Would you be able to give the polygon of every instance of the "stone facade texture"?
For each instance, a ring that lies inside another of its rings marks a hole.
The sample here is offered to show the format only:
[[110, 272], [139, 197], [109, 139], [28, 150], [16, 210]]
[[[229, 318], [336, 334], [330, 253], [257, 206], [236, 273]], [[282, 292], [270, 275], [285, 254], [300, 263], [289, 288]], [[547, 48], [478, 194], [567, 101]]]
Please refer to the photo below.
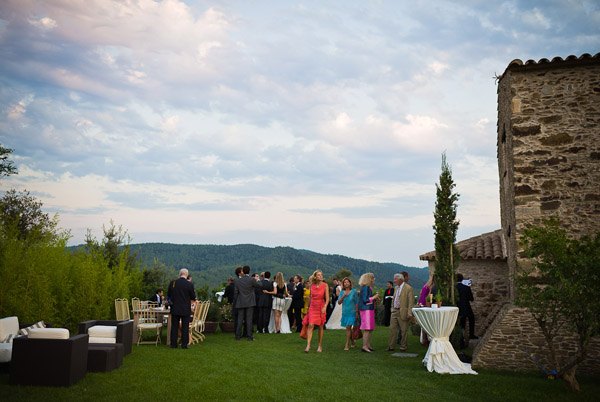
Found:
[[[498, 88], [498, 160], [500, 183], [501, 223], [507, 249], [507, 267], [509, 279], [508, 300], [513, 303], [515, 299], [514, 274], [528, 265], [519, 243], [524, 229], [528, 224], [539, 224], [544, 218], [555, 216], [575, 236], [600, 232], [600, 54], [583, 56], [523, 63], [519, 60], [513, 61], [499, 79]], [[545, 341], [535, 320], [525, 309], [507, 303], [498, 314], [474, 352], [473, 366], [513, 370], [536, 370], [544, 361], [534, 362], [533, 355], [544, 355], [538, 352], [545, 347]], [[592, 341], [588, 359], [577, 369], [580, 373], [600, 375], [600, 338]], [[565, 332], [556, 339], [558, 349], [565, 353], [574, 353], [575, 334]]]
[[[510, 284], [506, 259], [506, 245], [501, 229], [480, 235], [458, 242], [456, 246], [461, 256], [456, 272], [462, 274], [467, 279], [472, 279], [471, 289], [475, 300], [471, 304], [475, 317], [475, 334], [479, 336], [484, 334], [493, 321], [503, 305], [509, 302], [509, 288]], [[435, 251], [431, 251], [420, 256], [420, 260], [427, 260], [430, 272], [435, 273]]]
[[[474, 351], [472, 365], [475, 369], [483, 367], [516, 371], [529, 371], [540, 370], [548, 367], [545, 357], [547, 355], [545, 339], [535, 320], [526, 308], [518, 307], [508, 303], [502, 309], [496, 319]], [[600, 338], [595, 338], [591, 341], [588, 358], [578, 367], [578, 372], [593, 375], [600, 375]], [[575, 355], [577, 341], [574, 335], [565, 330], [555, 338], [555, 345], [560, 357], [564, 359], [567, 355]]]
[[[543, 219], [556, 215], [573, 235], [592, 234], [600, 230], [600, 54], [593, 57], [589, 56], [579, 58], [555, 59], [551, 62], [546, 61], [522, 63], [518, 60], [511, 63], [500, 79], [498, 89], [498, 155], [500, 186], [501, 223], [507, 242], [509, 272], [512, 276], [520, 266], [526, 266], [529, 262], [521, 258], [522, 248], [519, 243], [524, 229], [528, 224], [538, 224]], [[511, 299], [514, 300], [514, 288], [511, 286]]]
[[[475, 300], [471, 304], [475, 317], [475, 335], [482, 336], [487, 331], [504, 305], [508, 304], [509, 285], [508, 268], [505, 260], [465, 259], [467, 260], [461, 260], [456, 272], [463, 274], [464, 277], [472, 280], [472, 284], [471, 289]], [[429, 261], [428, 266], [431, 273], [435, 271], [434, 261]]]

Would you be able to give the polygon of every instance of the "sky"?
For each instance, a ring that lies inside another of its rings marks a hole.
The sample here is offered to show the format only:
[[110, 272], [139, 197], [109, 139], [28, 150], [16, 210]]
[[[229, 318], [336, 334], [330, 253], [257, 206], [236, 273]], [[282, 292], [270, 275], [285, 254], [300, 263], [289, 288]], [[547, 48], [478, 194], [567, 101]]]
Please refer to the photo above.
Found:
[[111, 221], [127, 230], [132, 243], [159, 242], [194, 244], [256, 244], [269, 247], [282, 246], [418, 267], [427, 266], [418, 256], [434, 249], [433, 214], [443, 151], [446, 155], [456, 185], [460, 240], [500, 228], [499, 187], [496, 152], [497, 90], [495, 77], [501, 75], [511, 61], [596, 54], [600, 51], [600, 1], [505, 1], [297, 1], [3, 0], [0, 4], [0, 144], [14, 150], [12, 157], [19, 174], [0, 180], [0, 190], [26, 190], [43, 202], [45, 212], [59, 217], [60, 227], [71, 232], [70, 244], [82, 244], [88, 229], [98, 238]]

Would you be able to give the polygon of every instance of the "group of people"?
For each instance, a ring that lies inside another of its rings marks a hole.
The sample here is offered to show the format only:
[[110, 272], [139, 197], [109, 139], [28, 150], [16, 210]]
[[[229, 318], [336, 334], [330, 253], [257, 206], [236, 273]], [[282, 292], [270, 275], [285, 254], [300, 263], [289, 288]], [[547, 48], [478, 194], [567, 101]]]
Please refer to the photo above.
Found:
[[[341, 328], [346, 330], [344, 350], [355, 347], [356, 333], [359, 329], [362, 335], [362, 352], [373, 353], [371, 340], [375, 325], [375, 305], [380, 299], [379, 294], [373, 291], [375, 277], [373, 273], [362, 274], [358, 282], [359, 290], [355, 289], [351, 279], [347, 277], [335, 283], [331, 291], [321, 271], [316, 269], [305, 283], [300, 275], [295, 275], [287, 284], [282, 273], [278, 272], [272, 282], [270, 271], [250, 274], [250, 266], [242, 266], [235, 269], [235, 278], [230, 278], [223, 295], [232, 305], [235, 324], [235, 340], [254, 340], [253, 331], [256, 323], [256, 333], [268, 333], [270, 320], [273, 316], [272, 332], [280, 333], [284, 325], [289, 333], [293, 327], [298, 332], [305, 332], [306, 344], [304, 351], [308, 353], [311, 349], [315, 327], [318, 327], [317, 352], [322, 352], [324, 328]], [[412, 309], [415, 305], [414, 291], [409, 282], [409, 274], [404, 271], [394, 275], [393, 282], [388, 282], [383, 298], [384, 312], [383, 324], [390, 327], [387, 351], [394, 351], [398, 344], [400, 351], [406, 351], [409, 327], [413, 320]], [[172, 320], [171, 337], [171, 347], [177, 347], [178, 329], [181, 322], [181, 348], [187, 348], [188, 326], [191, 313], [190, 304], [197, 298], [186, 269], [181, 269], [179, 279], [170, 282], [167, 296], [171, 309]], [[470, 306], [473, 296], [469, 286], [463, 283], [463, 275], [457, 274], [457, 282], [460, 325], [464, 329], [468, 319], [471, 338], [476, 338], [474, 331], [474, 316]], [[432, 275], [420, 292], [417, 304], [424, 306], [434, 289]], [[286, 298], [291, 298], [287, 323], [283, 319], [283, 313], [286, 309]], [[162, 290], [158, 289], [154, 299], [162, 298]]]
[[[273, 316], [273, 332], [281, 333], [284, 326], [290, 332], [289, 328], [295, 325], [298, 332], [302, 330], [302, 309], [304, 305], [304, 290], [302, 279], [299, 275], [294, 276], [290, 282], [286, 283], [282, 273], [277, 272], [273, 281], [271, 281], [271, 273], [266, 271], [259, 274], [255, 273], [251, 275], [249, 266], [235, 268], [235, 278], [230, 278], [224, 292], [224, 297], [233, 307], [233, 314], [235, 325], [235, 336], [237, 340], [245, 338], [250, 341], [254, 339], [253, 330], [256, 323], [256, 333], [268, 333], [272, 314]], [[283, 314], [287, 307], [286, 298], [291, 298], [288, 322], [283, 321]]]

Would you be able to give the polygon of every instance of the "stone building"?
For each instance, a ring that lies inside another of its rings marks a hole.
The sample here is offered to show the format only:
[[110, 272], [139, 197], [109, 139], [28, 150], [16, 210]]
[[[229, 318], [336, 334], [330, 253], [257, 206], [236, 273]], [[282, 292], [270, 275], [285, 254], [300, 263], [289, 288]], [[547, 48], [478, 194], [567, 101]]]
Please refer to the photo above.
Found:
[[[509, 279], [507, 263], [506, 245], [500, 229], [492, 232], [473, 237], [457, 243], [456, 246], [460, 254], [460, 263], [455, 272], [460, 273], [465, 277], [472, 280], [471, 289], [475, 300], [470, 304], [475, 314], [475, 335], [483, 335], [496, 317], [503, 306], [509, 302]], [[435, 250], [419, 256], [421, 260], [428, 261], [428, 267], [431, 273], [435, 271]]]
[[[522, 256], [520, 241], [525, 227], [530, 223], [538, 224], [545, 218], [555, 216], [575, 236], [590, 235], [600, 231], [600, 53], [593, 56], [588, 54], [535, 61], [513, 60], [498, 80], [498, 163], [500, 184], [501, 228], [499, 235], [506, 246], [506, 266], [508, 282], [508, 295], [499, 294], [497, 312], [489, 328], [478, 328], [483, 337], [474, 351], [472, 367], [489, 367], [512, 370], [534, 370], [545, 363], [532, 358], [546, 344], [531, 314], [527, 310], [514, 305], [515, 297], [514, 275], [529, 263]], [[580, 367], [580, 371], [589, 374], [600, 374], [600, 339], [593, 339], [590, 345], [590, 356]], [[574, 335], [564, 331], [557, 339], [557, 349], [564, 353], [574, 352]], [[472, 275], [474, 287], [486, 268], [482, 266]]]
[[[520, 242], [524, 228], [530, 223], [540, 224], [542, 219], [554, 216], [575, 236], [600, 232], [600, 52], [594, 56], [585, 54], [580, 57], [570, 56], [563, 60], [559, 57], [549, 60], [530, 61], [513, 60], [498, 80], [498, 161], [500, 185], [501, 220], [502, 232], [506, 241], [509, 279], [529, 262], [522, 257]], [[526, 309], [514, 307], [515, 287], [511, 279], [509, 294], [510, 303], [504, 306], [474, 353], [472, 365], [520, 370], [535, 369], [537, 365], [531, 358], [545, 343], [536, 323]], [[579, 369], [588, 373], [600, 373], [600, 340], [594, 339], [590, 348], [590, 356]], [[573, 335], [566, 332], [556, 339], [560, 344], [557, 349], [565, 353], [574, 351]]]
[[[501, 225], [507, 240], [509, 271], [511, 275], [515, 273], [519, 264], [528, 264], [519, 258], [520, 251], [519, 242], [524, 226], [533, 223], [540, 223], [541, 219], [552, 216], [558, 216], [562, 224], [574, 235], [592, 234], [600, 230], [600, 53], [593, 57], [587, 54], [580, 57], [570, 56], [563, 60], [557, 57], [551, 61], [545, 59], [523, 63], [519, 60], [512, 61], [498, 81], [498, 160], [500, 180]], [[514, 288], [510, 292], [514, 299]]]

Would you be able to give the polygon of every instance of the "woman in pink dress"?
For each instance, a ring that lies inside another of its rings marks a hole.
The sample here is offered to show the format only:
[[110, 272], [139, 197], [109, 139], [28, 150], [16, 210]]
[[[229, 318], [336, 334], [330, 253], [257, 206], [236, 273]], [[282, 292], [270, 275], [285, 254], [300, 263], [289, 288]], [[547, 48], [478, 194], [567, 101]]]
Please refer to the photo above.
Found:
[[358, 307], [361, 320], [360, 330], [361, 329], [363, 333], [363, 346], [361, 350], [370, 354], [373, 350], [370, 343], [372, 333], [375, 328], [375, 302], [379, 299], [379, 295], [373, 292], [372, 288], [375, 281], [374, 273], [364, 273], [359, 280], [359, 284], [361, 287]]
[[329, 286], [323, 280], [323, 274], [320, 270], [316, 270], [311, 277], [310, 298], [309, 306], [307, 315], [308, 319], [307, 334], [307, 345], [304, 352], [308, 353], [310, 349], [314, 326], [319, 326], [319, 336], [317, 352], [322, 352], [322, 342], [324, 331], [324, 326], [326, 322], [326, 309], [329, 302]]

